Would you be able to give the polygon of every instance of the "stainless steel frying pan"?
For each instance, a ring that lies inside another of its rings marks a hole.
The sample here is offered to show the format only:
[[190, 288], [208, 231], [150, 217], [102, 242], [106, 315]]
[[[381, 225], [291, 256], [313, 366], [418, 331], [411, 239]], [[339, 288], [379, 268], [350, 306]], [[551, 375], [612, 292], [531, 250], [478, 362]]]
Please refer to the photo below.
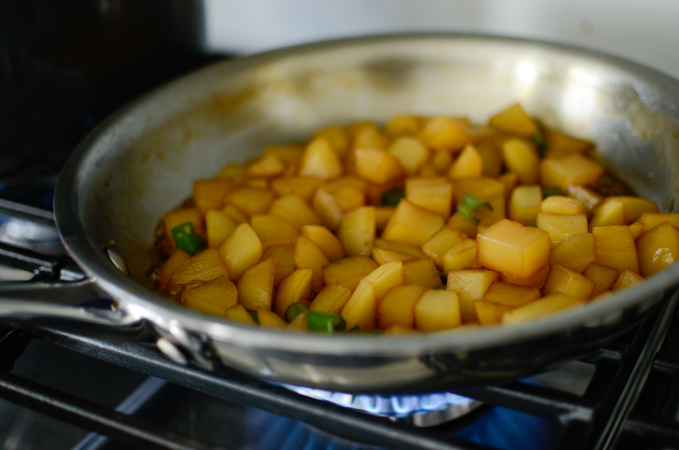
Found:
[[[499, 326], [426, 335], [399, 337], [302, 335], [243, 326], [201, 314], [165, 300], [151, 291], [145, 273], [151, 265], [154, 229], [163, 214], [191, 195], [192, 180], [214, 176], [226, 163], [247, 161], [260, 153], [265, 144], [305, 140], [319, 127], [364, 119], [383, 121], [398, 113], [464, 115], [479, 123], [517, 100], [543, 123], [596, 142], [598, 157], [641, 196], [657, 201], [663, 211], [672, 210], [679, 188], [679, 82], [653, 70], [609, 56], [565, 46], [532, 41], [468, 35], [401, 35], [344, 40], [308, 45], [215, 64], [155, 90], [112, 116], [85, 139], [69, 160], [60, 177], [55, 198], [56, 222], [67, 251], [89, 278], [74, 285], [29, 286], [1, 291], [0, 315], [17, 321], [56, 317], [95, 323], [107, 331], [143, 322], [157, 332], [159, 348], [177, 362], [193, 361], [210, 370], [222, 363], [265, 379], [338, 391], [420, 391], [499, 382], [528, 374], [579, 355], [630, 328], [668, 297], [679, 280], [679, 264], [652, 277], [643, 284], [581, 308], [519, 326]], [[103, 312], [75, 306], [82, 290], [93, 286], [118, 302], [116, 312]], [[128, 264], [130, 276], [123, 274], [110, 260], [107, 250], [114, 241], [114, 251]]]

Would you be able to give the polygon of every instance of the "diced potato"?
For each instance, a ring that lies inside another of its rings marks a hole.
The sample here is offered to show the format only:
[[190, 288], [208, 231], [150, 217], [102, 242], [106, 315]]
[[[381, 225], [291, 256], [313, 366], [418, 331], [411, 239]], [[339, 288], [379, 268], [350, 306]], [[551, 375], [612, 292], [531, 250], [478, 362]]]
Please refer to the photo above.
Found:
[[190, 222], [193, 226], [195, 233], [199, 235], [203, 234], [204, 228], [201, 214], [197, 208], [183, 208], [171, 211], [165, 214], [164, 221], [167, 238], [174, 248], [176, 247], [172, 233], [172, 229], [182, 224]]
[[312, 241], [304, 236], [299, 236], [295, 244], [294, 251], [294, 256], [295, 264], [297, 269], [312, 269], [313, 275], [312, 280], [312, 284], [315, 289], [323, 284], [323, 267], [329, 264], [330, 262], [324, 252]]
[[344, 214], [344, 212], [334, 196], [323, 188], [319, 188], [313, 197], [312, 204], [313, 209], [321, 219], [323, 224], [330, 229], [336, 230]]
[[272, 259], [268, 259], [246, 270], [237, 282], [238, 296], [239, 303], [249, 310], [255, 310], [260, 307], [269, 310], [272, 308], [275, 267], [275, 261]]
[[396, 139], [389, 147], [388, 152], [397, 159], [401, 167], [404, 171], [406, 175], [415, 175], [429, 159], [429, 151], [422, 143], [419, 139], [411, 136], [403, 136]]
[[374, 206], [359, 208], [343, 217], [340, 222], [337, 233], [337, 236], [347, 255], [352, 256], [357, 256], [362, 255], [367, 256], [371, 255], [373, 244], [375, 237], [375, 223], [376, 219]]
[[291, 244], [295, 243], [299, 234], [293, 225], [286, 221], [278, 217], [271, 215], [253, 215], [250, 221], [251, 226], [258, 236], [264, 249], [271, 245]]
[[388, 289], [397, 285], [403, 284], [404, 280], [403, 269], [403, 265], [402, 261], [394, 261], [380, 266], [367, 275], [362, 281], [371, 283], [374, 289], [375, 298], [376, 304], [380, 301]]
[[630, 232], [632, 236], [635, 241], [644, 231], [644, 224], [638, 221], [629, 225]]
[[376, 228], [378, 232], [384, 229], [391, 218], [395, 210], [395, 207], [381, 206], [377, 206], [379, 207], [375, 207], [376, 217]]
[[373, 148], [357, 148], [355, 152], [356, 163], [356, 171], [362, 178], [376, 184], [384, 184], [395, 180], [403, 176], [403, 173], [398, 159], [387, 151]]
[[515, 189], [519, 182], [519, 174], [512, 172], [507, 172], [496, 179], [503, 184], [505, 193], [505, 199], [507, 200], [512, 191]]
[[483, 325], [501, 324], [504, 314], [512, 310], [512, 307], [483, 300], [475, 300], [473, 304], [476, 316], [478, 318], [478, 322]]
[[245, 323], [251, 325], [255, 325], [255, 321], [245, 308], [239, 304], [234, 305], [234, 306], [227, 308], [225, 312], [224, 317], [230, 320]]
[[182, 302], [188, 307], [207, 314], [224, 317], [227, 309], [237, 304], [239, 300], [239, 295], [236, 288], [233, 283], [223, 276], [220, 277], [187, 291], [183, 292], [182, 297]]
[[664, 222], [641, 234], [636, 243], [638, 255], [640, 272], [642, 276], [647, 277], [651, 276], [668, 267], [679, 259], [679, 229], [669, 222]]
[[287, 327], [288, 324], [279, 316], [275, 313], [271, 311], [267, 310], [263, 308], [258, 308], [257, 311], [258, 322], [261, 327], [268, 328], [279, 328], [283, 329]]
[[524, 279], [520, 278], [504, 273], [500, 273], [500, 280], [503, 282], [520, 286], [525, 286], [530, 287], [541, 288], [546, 280], [551, 268], [549, 264], [542, 269], [534, 275], [528, 278]]
[[443, 268], [443, 257], [448, 251], [467, 239], [466, 235], [460, 231], [445, 225], [439, 229], [422, 247], [422, 251], [428, 256], [433, 259], [438, 268]]
[[302, 156], [300, 163], [299, 176], [306, 176], [317, 177], [323, 179], [330, 179], [339, 177], [343, 171], [341, 162], [338, 155], [333, 148], [329, 141], [323, 137], [319, 137], [312, 140], [306, 148]]
[[231, 191], [227, 196], [227, 202], [235, 207], [246, 215], [249, 216], [266, 213], [269, 209], [274, 199], [272, 193], [268, 190], [249, 187], [239, 187]]
[[591, 297], [595, 287], [594, 283], [579, 272], [573, 270], [557, 264], [552, 267], [548, 277], [542, 289], [546, 295], [558, 293], [566, 294], [570, 296], [587, 300]]
[[518, 223], [503, 219], [488, 228], [483, 232], [477, 235], [477, 262], [486, 267], [521, 278], [528, 278], [535, 274], [549, 263], [551, 240], [548, 232], [532, 227], [525, 227]]
[[219, 253], [214, 249], [206, 249], [192, 257], [191, 259], [176, 269], [169, 282], [170, 286], [198, 281], [207, 282], [222, 276], [227, 276], [231, 273], [220, 257]]
[[248, 221], [248, 217], [244, 214], [234, 206], [230, 204], [226, 204], [223, 209], [222, 207], [222, 211], [231, 219], [238, 224], [243, 223]]
[[222, 211], [210, 209], [206, 211], [205, 216], [207, 243], [209, 248], [218, 248], [235, 229], [237, 227], [237, 223]]
[[331, 285], [324, 288], [318, 293], [308, 308], [312, 311], [316, 311], [328, 313], [340, 313], [344, 307], [351, 295], [351, 290], [338, 285]]
[[286, 168], [284, 163], [277, 155], [270, 153], [266, 154], [254, 161], [246, 167], [246, 175], [250, 177], [255, 177], [270, 178], [283, 174]]
[[366, 256], [355, 256], [342, 259], [334, 262], [326, 266], [323, 270], [324, 282], [326, 286], [333, 285], [339, 285], [351, 291], [355, 290], [362, 279], [378, 267], [378, 264]]
[[331, 262], [344, 258], [344, 250], [341, 244], [335, 235], [326, 228], [319, 225], [304, 225], [301, 230], [301, 234], [314, 242], [325, 254]]
[[585, 270], [588, 266], [596, 260], [596, 249], [594, 237], [592, 233], [587, 233], [570, 237], [565, 240], [552, 249], [550, 259], [550, 264], [559, 264], [568, 268], [581, 272]]
[[444, 178], [408, 178], [405, 183], [406, 199], [412, 203], [427, 210], [440, 215], [446, 220], [451, 214], [453, 195], [453, 186]]
[[588, 227], [587, 218], [585, 214], [554, 214], [541, 212], [537, 214], [536, 227], [549, 233], [552, 242], [560, 243], [564, 241], [569, 237], [587, 233]]
[[280, 317], [284, 317], [285, 312], [292, 303], [300, 302], [305, 303], [310, 296], [312, 283], [313, 271], [310, 269], [298, 269], [282, 280], [277, 291], [273, 309]]
[[593, 190], [577, 184], [570, 184], [566, 189], [566, 195], [571, 198], [581, 201], [590, 212], [595, 210], [604, 200], [604, 198]]
[[483, 174], [483, 160], [480, 153], [478, 151], [473, 145], [469, 144], [464, 148], [451, 167], [448, 173], [449, 178], [453, 179], [471, 177], [481, 177]]
[[490, 126], [506, 132], [513, 133], [529, 138], [534, 134], [539, 133], [539, 129], [534, 120], [527, 115], [519, 103], [515, 103], [510, 107], [491, 117], [489, 121]]
[[416, 259], [411, 255], [407, 254], [390, 250], [381, 249], [377, 248], [372, 248], [372, 256], [375, 261], [380, 265], [385, 264], [389, 262], [396, 261], [403, 261], [412, 259]]
[[631, 196], [618, 196], [614, 197], [611, 197], [605, 200], [604, 205], [609, 201], [620, 201], [623, 205], [625, 219], [627, 224], [631, 223], [638, 219], [643, 213], [658, 213], [658, 205], [653, 201]]
[[219, 253], [226, 266], [231, 281], [237, 281], [245, 271], [259, 262], [263, 249], [260, 239], [250, 225], [246, 223], [241, 223], [234, 231], [222, 244], [218, 249]]
[[570, 308], [582, 305], [585, 300], [558, 293], [549, 295], [526, 305], [508, 312], [503, 317], [503, 323], [510, 324], [524, 323], [530, 321]]
[[245, 177], [245, 167], [240, 164], [235, 164], [231, 163], [224, 167], [217, 176], [219, 178], [223, 178], [231, 180], [236, 184], [240, 184]]
[[618, 277], [618, 271], [612, 268], [598, 264], [593, 262], [584, 270], [583, 275], [592, 281], [595, 285], [594, 291], [593, 291], [591, 296], [592, 298], [596, 297], [610, 289]]
[[425, 121], [422, 129], [419, 134], [419, 138], [429, 147], [435, 150], [443, 151], [456, 152], [462, 150], [466, 145], [474, 142], [476, 138], [468, 129], [465, 125], [457, 120], [442, 116], [436, 116]]
[[450, 218], [446, 224], [451, 227], [459, 230], [465, 234], [470, 238], [475, 238], [477, 234], [477, 227], [468, 220], [458, 212], [455, 212]]
[[308, 327], [308, 317], [304, 314], [299, 314], [286, 326], [286, 330], [294, 331], [299, 332], [306, 332]]
[[580, 214], [587, 214], [588, 210], [583, 202], [577, 199], [563, 196], [549, 196], [542, 201], [540, 205], [540, 212], [544, 212], [554, 214], [567, 214], [571, 215]]
[[588, 141], [576, 138], [553, 129], [547, 128], [544, 131], [544, 138], [548, 151], [546, 156], [553, 156], [557, 154], [572, 153], [584, 153], [591, 149], [593, 145]]
[[541, 297], [541, 293], [539, 289], [534, 287], [519, 286], [499, 281], [495, 281], [490, 286], [482, 298], [483, 300], [511, 307], [519, 307], [536, 300]]
[[447, 290], [452, 290], [457, 292], [459, 300], [462, 321], [465, 323], [476, 321], [475, 311], [473, 305], [474, 300], [480, 300], [484, 296], [491, 284], [497, 280], [499, 276], [497, 272], [488, 270], [460, 270], [462, 271], [451, 272], [447, 274]]
[[594, 212], [594, 214], [590, 223], [590, 228], [619, 225], [626, 225], [627, 223], [625, 216], [623, 202], [618, 200], [614, 196], [605, 200]]
[[603, 172], [603, 168], [592, 160], [578, 153], [573, 153], [557, 158], [543, 159], [539, 165], [540, 181], [542, 185], [547, 187], [556, 186], [566, 189], [570, 184], [579, 184], [586, 185], [593, 184]]
[[428, 259], [427, 257], [419, 248], [405, 243], [378, 238], [374, 242], [374, 247], [376, 248], [383, 249], [406, 254], [410, 255], [416, 258]]
[[275, 259], [274, 287], [278, 287], [282, 279], [291, 274], [296, 268], [294, 257], [294, 244], [283, 244], [281, 245], [273, 245], [266, 248], [263, 252], [261, 259], [263, 261], [269, 259]]
[[538, 166], [540, 161], [538, 153], [533, 144], [524, 140], [514, 138], [503, 142], [502, 147], [503, 158], [507, 167], [508, 171], [517, 173], [519, 177], [519, 183], [525, 185], [530, 185], [538, 183]]
[[620, 272], [626, 269], [630, 269], [639, 274], [638, 256], [635, 244], [628, 226], [622, 226], [617, 226], [597, 227], [592, 230], [595, 240], [596, 252], [596, 262], [603, 265], [614, 268]]
[[391, 287], [385, 294], [378, 307], [378, 325], [380, 329], [385, 329], [395, 325], [410, 329], [414, 328], [415, 314], [415, 306], [425, 289], [423, 286], [414, 284], [405, 284]]
[[310, 177], [301, 176], [297, 177], [287, 177], [277, 178], [271, 181], [271, 190], [279, 197], [284, 197], [288, 195], [295, 195], [301, 198], [306, 202], [309, 202], [317, 189], [322, 185], [323, 181], [321, 178], [315, 177]]
[[619, 274], [618, 278], [611, 288], [611, 292], [616, 292], [620, 290], [628, 288], [638, 283], [640, 283], [645, 279], [633, 271], [629, 269], [625, 269]]
[[347, 128], [348, 133], [353, 136], [353, 140], [352, 144], [354, 149], [363, 148], [386, 149], [387, 140], [383, 133], [373, 124], [367, 121], [366, 123], [359, 125], [353, 130], [351, 124]]
[[195, 180], [193, 186], [193, 198], [197, 209], [204, 215], [208, 209], [220, 209], [223, 207], [226, 195], [233, 187], [233, 181], [222, 178]]
[[403, 265], [403, 271], [404, 283], [411, 284], [417, 284], [429, 288], [435, 288], [440, 286], [443, 284], [440, 276], [433, 262], [428, 259], [412, 259], [402, 261]]
[[358, 326], [361, 331], [368, 331], [374, 329], [376, 325], [376, 308], [375, 291], [372, 283], [365, 280], [360, 282], [343, 309], [341, 314], [345, 321], [347, 330]]
[[325, 138], [331, 145], [334, 150], [340, 158], [344, 158], [348, 152], [349, 148], [349, 137], [347, 132], [339, 126], [331, 126], [318, 130], [313, 137], [321, 138]]
[[[433, 171], [432, 176], [424, 175], [420, 175], [420, 177], [425, 178], [434, 178], [447, 173], [452, 165], [454, 157], [451, 152], [435, 151], [431, 157], [429, 162], [429, 166]], [[428, 167], [426, 165], [423, 169]]]
[[333, 192], [332, 195], [343, 213], [347, 213], [365, 205], [365, 196], [364, 192], [352, 187], [343, 187]]
[[473, 268], [477, 267], [476, 254], [477, 256], [477, 247], [476, 240], [472, 239], [467, 239], [462, 241], [457, 245], [448, 250], [442, 259], [442, 265], [444, 273]]
[[274, 200], [269, 210], [269, 214], [282, 218], [290, 223], [298, 229], [305, 225], [320, 225], [322, 222], [320, 218], [309, 206], [303, 199], [295, 195], [288, 195]]
[[275, 156], [285, 164], [294, 164], [299, 163], [304, 152], [304, 146], [292, 144], [293, 145], [270, 145], [266, 146], [263, 152], [263, 156]]
[[415, 325], [418, 330], [428, 332], [443, 330], [456, 327], [461, 325], [460, 307], [457, 292], [449, 290], [439, 290], [429, 289], [424, 291], [415, 306]]
[[161, 289], [165, 289], [168, 285], [174, 273], [184, 264], [191, 260], [191, 256], [182, 249], [176, 249], [173, 253], [163, 264], [160, 269], [158, 284]]
[[519, 186], [514, 189], [511, 194], [508, 207], [508, 211], [509, 219], [513, 221], [518, 222], [524, 225], [536, 222], [537, 215], [540, 210], [543, 196], [542, 189], [539, 185], [528, 185], [524, 186]]
[[503, 161], [501, 153], [491, 144], [484, 142], [479, 142], [476, 148], [482, 160], [482, 176], [487, 177], [499, 177], [502, 170]]
[[393, 116], [388, 122], [385, 128], [385, 132], [387, 136], [393, 138], [406, 135], [409, 136], [413, 136], [417, 134], [422, 125], [422, 119], [414, 116]]
[[443, 218], [437, 214], [433, 213], [415, 205], [403, 198], [399, 203], [381, 237], [384, 239], [401, 242], [419, 247], [425, 243], [434, 233], [443, 226], [444, 222]]
[[643, 223], [644, 227], [643, 232], [647, 231], [656, 226], [664, 222], [668, 222], [672, 223], [675, 227], [679, 228], [679, 214], [675, 213], [644, 213], [639, 217], [638, 222]]

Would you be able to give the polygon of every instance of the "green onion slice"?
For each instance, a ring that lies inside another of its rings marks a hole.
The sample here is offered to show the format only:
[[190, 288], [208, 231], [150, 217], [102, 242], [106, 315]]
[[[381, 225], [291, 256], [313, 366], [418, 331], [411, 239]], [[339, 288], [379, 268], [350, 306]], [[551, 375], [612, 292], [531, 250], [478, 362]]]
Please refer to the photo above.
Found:
[[394, 207], [397, 206], [401, 199], [405, 198], [405, 189], [401, 185], [396, 187], [392, 188], [383, 192], [381, 198], [381, 202], [383, 206], [390, 206]]
[[259, 323], [258, 320], [258, 313], [255, 311], [248, 311], [248, 312], [255, 322], [255, 323]]
[[286, 310], [284, 315], [287, 322], [291, 322], [301, 314], [308, 315], [309, 311], [307, 307], [302, 303], [300, 302], [297, 302], [290, 304]]
[[172, 228], [171, 232], [176, 246], [184, 251], [191, 256], [193, 256], [205, 248], [205, 243], [202, 237], [196, 234], [192, 222], [187, 222]]
[[346, 323], [341, 314], [325, 313], [317, 311], [310, 311], [307, 316], [307, 329], [311, 331], [332, 333], [340, 331], [344, 331], [346, 327]]
[[463, 198], [461, 202], [457, 205], [457, 210], [467, 221], [471, 222], [475, 226], [479, 224], [480, 220], [473, 216], [480, 208], [485, 207], [492, 211], [494, 210], [491, 204], [473, 195], [469, 194]]

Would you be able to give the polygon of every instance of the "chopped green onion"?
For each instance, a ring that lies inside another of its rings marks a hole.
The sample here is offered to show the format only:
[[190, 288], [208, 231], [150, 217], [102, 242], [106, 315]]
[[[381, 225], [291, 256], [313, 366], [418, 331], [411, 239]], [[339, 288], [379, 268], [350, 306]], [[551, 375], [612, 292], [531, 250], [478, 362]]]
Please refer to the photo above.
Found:
[[433, 289], [437, 290], [446, 290], [446, 285], [440, 285], [442, 286], [438, 286]]
[[259, 323], [258, 320], [258, 313], [255, 311], [248, 311], [248, 312], [255, 322], [255, 323]]
[[381, 194], [381, 202], [383, 206], [397, 206], [401, 199], [405, 198], [405, 190], [403, 186], [398, 186], [385, 191]]
[[438, 271], [439, 276], [444, 286], [447, 284], [447, 276], [444, 272], [440, 271]]
[[346, 327], [346, 323], [341, 314], [325, 313], [317, 311], [310, 311], [307, 316], [307, 329], [310, 331], [333, 333], [339, 331], [344, 331]]
[[457, 205], [457, 210], [465, 219], [471, 223], [476, 226], [480, 222], [474, 215], [480, 208], [485, 207], [492, 211], [494, 210], [491, 204], [473, 195], [469, 194], [463, 198], [461, 202]]
[[309, 311], [307, 307], [303, 303], [299, 302], [291, 303], [286, 310], [284, 315], [287, 322], [291, 322], [301, 314], [309, 315]]
[[559, 187], [546, 187], [544, 188], [543, 189], [543, 199], [548, 197], [551, 196], [559, 196], [563, 195], [563, 190]]
[[205, 248], [205, 243], [202, 237], [196, 234], [192, 222], [187, 222], [172, 228], [171, 232], [174, 240], [177, 247], [183, 250], [191, 256], [193, 256]]
[[526, 224], [526, 226], [534, 227], [538, 227], [537, 226], [536, 222], [531, 222], [533, 223]]
[[546, 143], [543, 137], [538, 133], [533, 133], [531, 136], [534, 141], [537, 145], [540, 155], [540, 156], [544, 156], [544, 153], [547, 149], [548, 148]]

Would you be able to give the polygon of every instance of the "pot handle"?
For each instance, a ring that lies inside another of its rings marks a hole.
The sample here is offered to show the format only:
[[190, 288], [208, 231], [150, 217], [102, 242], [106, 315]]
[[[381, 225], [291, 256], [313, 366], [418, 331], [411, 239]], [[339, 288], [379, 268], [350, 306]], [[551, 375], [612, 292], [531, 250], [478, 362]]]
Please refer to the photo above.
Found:
[[6, 320], [14, 322], [29, 321], [39, 321], [48, 325], [53, 321], [69, 320], [83, 323], [113, 327], [128, 327], [138, 323], [140, 319], [114, 307], [105, 309], [100, 307], [88, 306], [87, 301], [101, 299], [102, 295], [97, 292], [91, 279], [85, 278], [77, 281], [11, 283], [0, 285], [0, 320]]

